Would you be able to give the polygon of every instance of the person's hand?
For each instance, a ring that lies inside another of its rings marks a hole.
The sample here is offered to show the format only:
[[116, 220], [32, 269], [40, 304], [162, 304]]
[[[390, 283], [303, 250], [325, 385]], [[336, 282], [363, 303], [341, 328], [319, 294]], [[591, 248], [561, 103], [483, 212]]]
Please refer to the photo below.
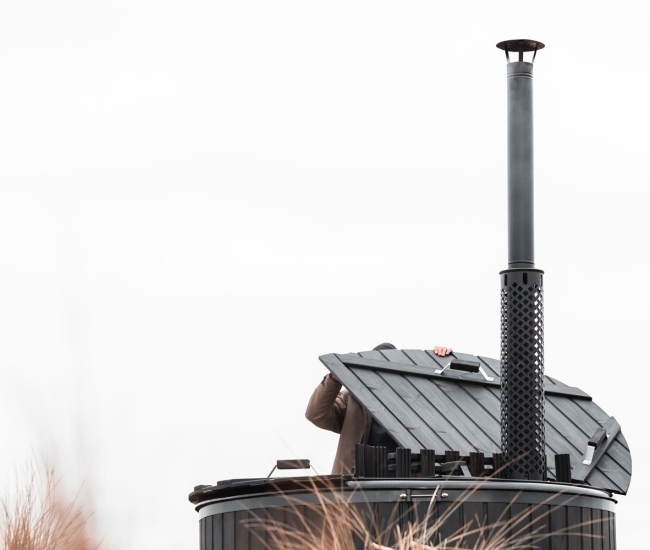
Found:
[[452, 353], [453, 349], [449, 347], [438, 346], [434, 346], [433, 350], [436, 355], [444, 357]]

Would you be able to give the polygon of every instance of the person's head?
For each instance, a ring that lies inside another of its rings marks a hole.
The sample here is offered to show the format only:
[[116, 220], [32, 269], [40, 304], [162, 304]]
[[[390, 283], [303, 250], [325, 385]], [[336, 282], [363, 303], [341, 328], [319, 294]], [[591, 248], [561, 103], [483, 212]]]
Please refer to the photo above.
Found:
[[397, 349], [393, 344], [389, 343], [382, 343], [373, 348], [373, 351], [377, 351], [388, 350]]

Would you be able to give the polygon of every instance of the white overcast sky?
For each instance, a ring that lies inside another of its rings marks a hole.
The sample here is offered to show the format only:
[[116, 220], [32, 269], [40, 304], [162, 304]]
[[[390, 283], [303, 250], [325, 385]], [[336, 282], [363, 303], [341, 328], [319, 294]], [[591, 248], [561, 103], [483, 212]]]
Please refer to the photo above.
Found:
[[499, 356], [499, 270], [507, 267], [506, 235], [505, 58], [493, 45], [509, 38], [532, 38], [548, 44], [536, 60], [536, 261], [546, 274], [546, 373], [581, 388], [621, 424], [636, 461], [630, 494], [618, 504], [618, 547], [631, 549], [646, 530], [649, 486], [642, 462], [650, 452], [648, 401], [649, 272], [648, 215], [650, 96], [650, 19], [645, 2], [617, 2], [251, 1], [42, 1], [3, 2], [0, 12], [0, 407], [3, 434], [0, 467], [4, 484], [33, 452], [49, 456], [72, 488], [84, 478], [107, 549], [175, 549], [198, 546], [198, 517], [186, 497], [195, 485], [236, 477], [266, 476], [277, 458], [308, 457], [321, 473], [330, 469], [337, 438], [310, 425], [302, 416], [310, 393], [326, 372], [318, 355], [368, 349], [385, 340], [407, 349], [445, 344], [465, 353]]

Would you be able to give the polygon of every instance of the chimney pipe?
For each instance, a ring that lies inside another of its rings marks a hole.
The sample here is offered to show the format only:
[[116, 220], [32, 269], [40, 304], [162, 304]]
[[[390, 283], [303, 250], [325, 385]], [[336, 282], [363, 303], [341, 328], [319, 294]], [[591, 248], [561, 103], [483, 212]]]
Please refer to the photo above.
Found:
[[[501, 423], [502, 451], [508, 463], [508, 477], [514, 479], [546, 480], [543, 318], [543, 271], [534, 268], [533, 125], [533, 62], [539, 49], [544, 48], [544, 44], [531, 40], [510, 40], [497, 44], [498, 48], [505, 51], [507, 60], [508, 162], [508, 269], [501, 272]], [[532, 62], [523, 61], [526, 52], [532, 52]], [[510, 60], [510, 53], [518, 54], [516, 62]]]

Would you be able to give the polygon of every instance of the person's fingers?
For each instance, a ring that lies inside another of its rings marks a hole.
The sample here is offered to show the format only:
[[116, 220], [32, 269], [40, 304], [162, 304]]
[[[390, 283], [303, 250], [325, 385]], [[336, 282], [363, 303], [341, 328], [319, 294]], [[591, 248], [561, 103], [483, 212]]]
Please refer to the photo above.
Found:
[[434, 346], [433, 350], [436, 355], [443, 356], [443, 357], [448, 355], [452, 353], [453, 349], [449, 347], [438, 346]]

